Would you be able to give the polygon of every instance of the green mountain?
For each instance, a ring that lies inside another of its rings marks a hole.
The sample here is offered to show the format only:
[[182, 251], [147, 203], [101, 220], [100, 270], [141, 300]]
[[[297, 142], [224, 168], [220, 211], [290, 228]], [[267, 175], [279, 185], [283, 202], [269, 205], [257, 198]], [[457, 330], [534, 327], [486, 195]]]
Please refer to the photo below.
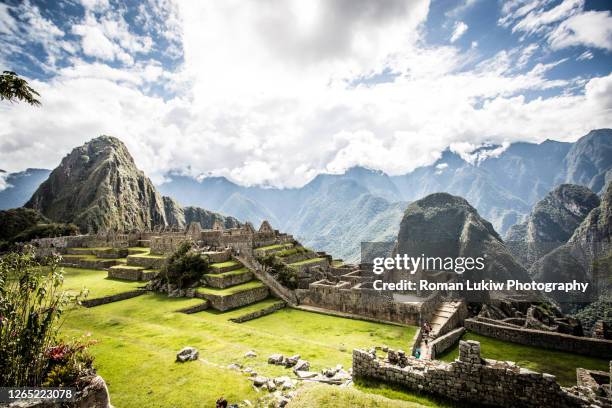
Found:
[[176, 202], [169, 198], [162, 197], [149, 179], [136, 166], [132, 157], [125, 146], [119, 139], [109, 136], [100, 136], [75, 149], [62, 159], [61, 163], [37, 189], [25, 206], [36, 210], [50, 219], [59, 222], [70, 222], [75, 224], [83, 231], [95, 231], [107, 229], [148, 229], [158, 226], [176, 225], [183, 226], [186, 221], [183, 210]]
[[476, 258], [481, 257], [485, 258], [483, 270], [464, 271], [458, 278], [472, 280], [491, 279], [501, 281], [512, 279], [527, 281], [529, 277], [526, 271], [512, 256], [490, 222], [481, 217], [476, 209], [464, 198], [444, 193], [434, 193], [410, 204], [406, 210], [401, 222], [394, 254], [406, 254], [413, 257], [424, 257]]

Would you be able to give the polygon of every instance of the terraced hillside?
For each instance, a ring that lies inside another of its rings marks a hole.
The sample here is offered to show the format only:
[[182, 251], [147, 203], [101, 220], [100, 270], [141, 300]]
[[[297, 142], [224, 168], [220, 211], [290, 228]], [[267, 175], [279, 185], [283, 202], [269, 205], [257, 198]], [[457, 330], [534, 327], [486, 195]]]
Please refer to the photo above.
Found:
[[317, 280], [325, 277], [325, 272], [332, 266], [336, 266], [342, 264], [342, 260], [333, 260], [332, 257], [324, 252], [315, 252], [297, 243], [285, 243], [261, 247], [255, 250], [255, 257], [263, 264], [271, 268], [271, 272], [279, 282], [292, 289], [299, 288], [308, 288], [309, 284]]

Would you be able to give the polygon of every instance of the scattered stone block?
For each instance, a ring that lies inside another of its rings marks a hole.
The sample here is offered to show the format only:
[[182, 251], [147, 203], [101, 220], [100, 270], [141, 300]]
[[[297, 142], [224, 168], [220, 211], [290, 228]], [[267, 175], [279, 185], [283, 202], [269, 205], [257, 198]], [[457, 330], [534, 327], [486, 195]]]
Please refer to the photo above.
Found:
[[176, 361], [179, 362], [183, 362], [197, 360], [199, 356], [199, 352], [196, 348], [188, 346], [189, 347], [185, 347], [178, 352], [176, 357]]

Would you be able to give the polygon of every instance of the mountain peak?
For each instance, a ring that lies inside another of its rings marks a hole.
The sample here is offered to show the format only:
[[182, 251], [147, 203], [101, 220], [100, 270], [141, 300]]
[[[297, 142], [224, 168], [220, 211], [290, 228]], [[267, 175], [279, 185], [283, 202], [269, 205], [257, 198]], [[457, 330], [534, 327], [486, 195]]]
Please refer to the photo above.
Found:
[[123, 229], [139, 228], [144, 229], [159, 225], [167, 225], [167, 220], [163, 200], [149, 179], [137, 168], [125, 144], [115, 137], [104, 135], [93, 139], [71, 151], [51, 173], [46, 181], [42, 183], [25, 206], [36, 209], [51, 219], [62, 222], [73, 222], [83, 231], [112, 228]]

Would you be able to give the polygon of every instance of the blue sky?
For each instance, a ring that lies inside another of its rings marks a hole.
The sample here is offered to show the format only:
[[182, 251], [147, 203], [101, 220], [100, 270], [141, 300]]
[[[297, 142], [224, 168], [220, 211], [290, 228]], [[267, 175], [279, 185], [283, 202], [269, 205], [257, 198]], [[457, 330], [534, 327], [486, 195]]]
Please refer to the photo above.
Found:
[[203, 174], [223, 175], [242, 184], [302, 185], [320, 172], [340, 172], [357, 164], [397, 175], [433, 162], [447, 145], [463, 154], [485, 143], [507, 144], [514, 141], [575, 140], [593, 128], [612, 126], [612, 5], [609, 1], [553, 0], [371, 1], [361, 0], [182, 1], [160, 0], [118, 2], [110, 0], [32, 1], [0, 1], [0, 65], [27, 77], [42, 94], [42, 108], [1, 104], [0, 161], [6, 170], [16, 171], [29, 167], [54, 167], [70, 149], [102, 133], [117, 136], [127, 144], [140, 167], [159, 183], [170, 170], [196, 176]]

